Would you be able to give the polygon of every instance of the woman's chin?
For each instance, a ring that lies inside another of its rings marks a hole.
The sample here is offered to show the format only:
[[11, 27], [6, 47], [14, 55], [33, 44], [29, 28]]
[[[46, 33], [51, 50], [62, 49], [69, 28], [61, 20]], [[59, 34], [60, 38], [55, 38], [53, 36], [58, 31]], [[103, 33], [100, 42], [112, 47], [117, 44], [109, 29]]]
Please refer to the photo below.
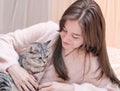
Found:
[[67, 46], [63, 45], [63, 47], [62, 45], [63, 49], [67, 50], [71, 50], [72, 48], [69, 46]]
[[65, 45], [63, 45], [61, 46], [65, 49], [69, 49], [69, 46]]

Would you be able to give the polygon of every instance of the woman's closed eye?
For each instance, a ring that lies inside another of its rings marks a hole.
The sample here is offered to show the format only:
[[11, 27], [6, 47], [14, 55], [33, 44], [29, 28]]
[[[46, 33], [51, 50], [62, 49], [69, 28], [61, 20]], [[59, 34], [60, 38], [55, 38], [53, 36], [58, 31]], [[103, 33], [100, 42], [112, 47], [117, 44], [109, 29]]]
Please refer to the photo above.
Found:
[[81, 36], [73, 35], [71, 36], [75, 39], [79, 39], [80, 37]]

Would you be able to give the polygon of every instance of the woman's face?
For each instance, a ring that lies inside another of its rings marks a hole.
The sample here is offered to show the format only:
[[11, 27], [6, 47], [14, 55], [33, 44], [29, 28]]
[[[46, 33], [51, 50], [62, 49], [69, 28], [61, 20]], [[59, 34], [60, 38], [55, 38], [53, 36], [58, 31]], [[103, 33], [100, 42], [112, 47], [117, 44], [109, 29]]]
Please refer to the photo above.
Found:
[[60, 31], [60, 35], [62, 40], [62, 47], [65, 49], [69, 50], [70, 48], [70, 50], [73, 49], [80, 47], [83, 43], [83, 39], [82, 32], [81, 28], [78, 22], [79, 21], [71, 20], [67, 20], [65, 24], [65, 26], [61, 32]]

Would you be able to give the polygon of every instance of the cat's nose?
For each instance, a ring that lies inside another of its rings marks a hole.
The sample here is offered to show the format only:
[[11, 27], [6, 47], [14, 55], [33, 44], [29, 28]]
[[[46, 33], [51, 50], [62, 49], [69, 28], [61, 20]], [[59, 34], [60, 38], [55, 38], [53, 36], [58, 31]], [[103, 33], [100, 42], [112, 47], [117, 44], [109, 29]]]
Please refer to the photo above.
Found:
[[45, 65], [46, 61], [46, 60], [44, 59], [42, 60]]

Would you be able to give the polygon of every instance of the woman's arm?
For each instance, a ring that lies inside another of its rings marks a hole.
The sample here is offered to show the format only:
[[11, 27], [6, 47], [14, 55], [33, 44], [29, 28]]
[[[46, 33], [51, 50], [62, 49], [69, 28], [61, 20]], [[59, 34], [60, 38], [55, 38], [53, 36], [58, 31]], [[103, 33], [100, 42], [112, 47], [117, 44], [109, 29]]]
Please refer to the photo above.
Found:
[[47, 41], [45, 40], [50, 39], [49, 36], [52, 37], [53, 34], [53, 36], [55, 35], [57, 31], [55, 30], [58, 30], [58, 25], [55, 23], [50, 21], [48, 22], [42, 23], [31, 26], [31, 27], [20, 30], [17, 30], [17, 31], [6, 34], [0, 36], [0, 71], [4, 71], [5, 72], [8, 67], [14, 64], [18, 64], [18, 55], [17, 53], [21, 51], [21, 49], [25, 48], [27, 46], [32, 42], [39, 41]]

